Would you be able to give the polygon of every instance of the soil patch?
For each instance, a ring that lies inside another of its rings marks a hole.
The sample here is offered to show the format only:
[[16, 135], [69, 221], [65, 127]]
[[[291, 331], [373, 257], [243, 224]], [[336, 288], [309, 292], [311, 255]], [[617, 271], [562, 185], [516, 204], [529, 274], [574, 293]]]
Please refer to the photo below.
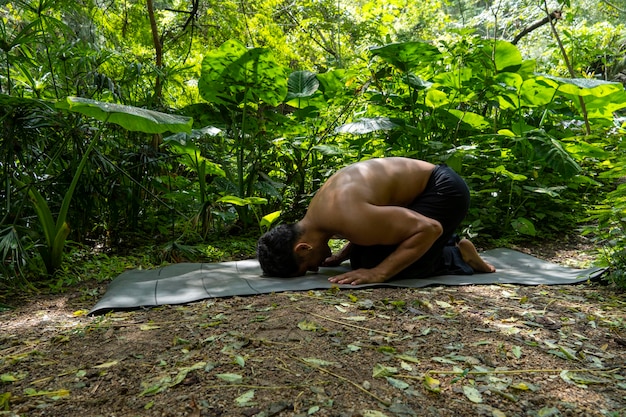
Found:
[[[170, 306], [90, 317], [84, 315], [106, 289], [104, 284], [88, 283], [68, 294], [31, 298], [14, 310], [2, 313], [0, 335], [1, 415], [56, 416], [389, 416], [619, 416], [626, 415], [626, 315], [624, 298], [609, 287], [592, 284], [552, 287], [526, 287], [507, 285], [397, 289], [331, 290], [213, 299], [182, 306]], [[588, 266], [589, 257], [577, 246], [562, 245], [551, 249], [531, 248], [527, 253], [572, 266]]]

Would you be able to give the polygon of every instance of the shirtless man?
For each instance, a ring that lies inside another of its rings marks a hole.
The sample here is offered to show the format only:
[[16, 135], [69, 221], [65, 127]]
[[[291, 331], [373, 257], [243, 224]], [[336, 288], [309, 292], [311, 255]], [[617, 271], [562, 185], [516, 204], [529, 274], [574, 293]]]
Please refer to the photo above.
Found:
[[[330, 177], [313, 198], [303, 219], [294, 224], [278, 226], [260, 237], [257, 247], [259, 261], [265, 275], [285, 277], [305, 275], [307, 271], [317, 271], [320, 266], [335, 266], [350, 258], [353, 270], [328, 279], [338, 284], [353, 284], [380, 283], [397, 276], [423, 277], [448, 273], [494, 272], [495, 268], [480, 257], [472, 243], [466, 239], [450, 244], [450, 240], [466, 214], [469, 206], [469, 191], [464, 181], [449, 167], [407, 158], [393, 157], [363, 161], [345, 167]], [[347, 239], [350, 244], [333, 256], [327, 242], [336, 237]]]

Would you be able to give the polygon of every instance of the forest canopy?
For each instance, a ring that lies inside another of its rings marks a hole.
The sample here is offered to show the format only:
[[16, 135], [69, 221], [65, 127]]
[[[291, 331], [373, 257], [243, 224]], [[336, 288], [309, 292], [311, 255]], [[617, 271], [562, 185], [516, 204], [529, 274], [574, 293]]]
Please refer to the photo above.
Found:
[[473, 202], [462, 233], [487, 240], [556, 238], [568, 233], [583, 233], [594, 239], [617, 281], [626, 281], [626, 163], [624, 139], [626, 124], [626, 57], [625, 2], [586, 0], [581, 3], [513, 1], [302, 1], [89, 1], [42, 0], [6, 2], [0, 7], [0, 112], [3, 122], [1, 134], [0, 280], [6, 285], [53, 276], [62, 268], [72, 242], [103, 250], [132, 246], [139, 241], [180, 248], [217, 236], [236, 233], [258, 234], [277, 223], [298, 219], [312, 194], [329, 175], [346, 164], [373, 157], [406, 156], [450, 165], [464, 176], [472, 191]]

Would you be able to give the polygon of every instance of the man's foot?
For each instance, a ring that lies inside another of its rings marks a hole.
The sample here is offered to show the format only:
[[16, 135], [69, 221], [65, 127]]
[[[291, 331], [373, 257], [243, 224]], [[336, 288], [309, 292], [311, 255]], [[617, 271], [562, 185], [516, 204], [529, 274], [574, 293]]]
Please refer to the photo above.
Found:
[[496, 268], [492, 265], [483, 260], [478, 253], [473, 243], [467, 239], [462, 239], [457, 245], [461, 253], [463, 259], [475, 272], [488, 273], [496, 272]]

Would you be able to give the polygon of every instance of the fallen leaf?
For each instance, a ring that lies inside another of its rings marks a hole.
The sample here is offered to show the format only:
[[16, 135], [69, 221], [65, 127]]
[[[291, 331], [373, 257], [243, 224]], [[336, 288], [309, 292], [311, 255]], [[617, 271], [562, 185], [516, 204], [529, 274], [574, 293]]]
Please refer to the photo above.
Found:
[[423, 383], [425, 388], [430, 391], [436, 393], [440, 393], [441, 391], [440, 385], [440, 381], [434, 378], [427, 374], [424, 377]]
[[18, 380], [14, 375], [9, 373], [5, 373], [5, 374], [0, 375], [0, 382], [4, 383], [13, 382], [17, 382]]
[[235, 363], [241, 367], [245, 367], [245, 359], [240, 355], [235, 355], [233, 359], [234, 363]]
[[25, 395], [29, 397], [40, 396], [46, 396], [52, 399], [56, 399], [70, 395], [70, 391], [65, 389], [58, 390], [54, 391], [38, 391], [32, 388], [26, 388], [24, 391]]
[[335, 363], [333, 362], [315, 358], [303, 358], [302, 360], [307, 363], [318, 366], [326, 366], [335, 365]]
[[363, 316], [350, 316], [344, 318], [345, 320], [354, 321], [367, 321], [368, 319], [367, 317]]
[[465, 395], [471, 402], [476, 403], [482, 403], [483, 401], [482, 395], [480, 393], [475, 387], [466, 385], [464, 386], [463, 387], [463, 391]]
[[11, 395], [13, 395], [9, 392], [5, 392], [1, 394], [0, 395], [0, 411], [9, 411], [10, 409], [10, 405]]
[[541, 409], [537, 412], [538, 417], [549, 417], [562, 415], [556, 407], [545, 407]]
[[73, 312], [72, 314], [74, 317], [85, 316], [89, 313], [89, 310], [83, 309], [82, 310], [78, 310]]
[[390, 377], [386, 377], [386, 380], [395, 388], [397, 388], [403, 390], [407, 389], [410, 385], [404, 381], [400, 380]]
[[457, 362], [447, 358], [441, 357], [432, 357], [431, 359], [434, 361], [444, 364], [453, 364], [451, 365], [457, 364]]
[[399, 354], [394, 356], [397, 357], [395, 358], [408, 362], [410, 362], [418, 364], [420, 363], [420, 359], [416, 358], [416, 357], [404, 354]]
[[102, 369], [104, 369], [109, 368], [118, 364], [120, 362], [116, 360], [114, 360], [112, 361], [106, 362], [102, 364], [94, 366], [93, 368]]
[[231, 373], [224, 373], [220, 374], [217, 374], [216, 377], [227, 382], [234, 383], [238, 383], [242, 381], [243, 379], [242, 375]]
[[362, 413], [363, 417], [388, 417], [387, 415], [379, 411], [375, 410], [363, 410]]
[[235, 403], [240, 407], [244, 407], [253, 405], [253, 403], [251, 403], [252, 399], [254, 398], [255, 392], [254, 390], [251, 390], [247, 391], [243, 394], [235, 399]]
[[381, 364], [376, 364], [373, 369], [373, 371], [372, 375], [374, 378], [391, 376], [398, 373], [398, 369], [394, 367], [391, 367], [385, 366]]
[[317, 324], [313, 322], [307, 320], [303, 320], [298, 323], [298, 328], [305, 331], [316, 331], [321, 329], [321, 327]]

